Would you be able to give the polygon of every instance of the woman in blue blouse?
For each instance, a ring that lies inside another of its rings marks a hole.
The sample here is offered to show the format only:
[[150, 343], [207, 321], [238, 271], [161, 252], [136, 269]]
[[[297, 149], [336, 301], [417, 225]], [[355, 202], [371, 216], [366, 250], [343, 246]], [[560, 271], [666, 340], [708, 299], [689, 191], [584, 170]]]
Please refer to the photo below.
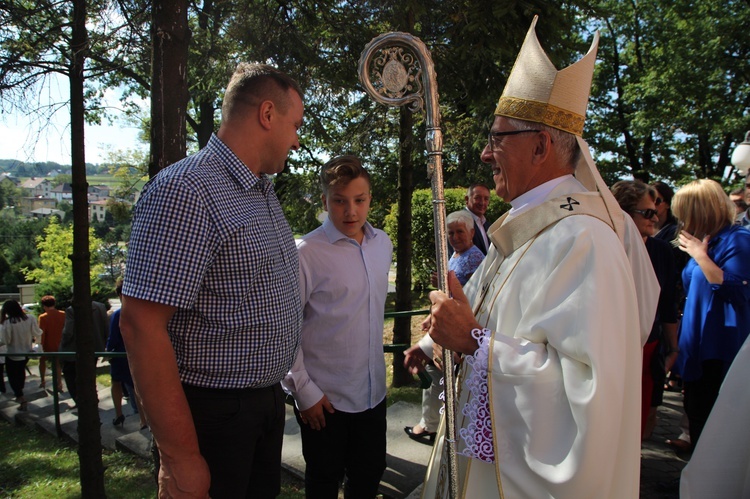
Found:
[[476, 269], [481, 263], [485, 256], [478, 247], [473, 244], [474, 228], [474, 221], [468, 210], [461, 210], [450, 213], [446, 218], [446, 224], [449, 244], [455, 250], [448, 263], [449, 270], [453, 270], [460, 283], [464, 285], [473, 274]]
[[728, 369], [750, 331], [750, 231], [734, 224], [735, 213], [734, 206], [718, 183], [705, 178], [690, 183], [679, 190], [672, 201], [672, 208], [681, 228], [676, 240], [677, 246], [692, 257], [681, 274], [686, 295], [683, 319], [680, 325], [679, 355], [675, 365], [684, 380], [684, 406], [689, 422], [692, 446], [696, 445]]
[[[486, 256], [473, 242], [474, 232], [474, 219], [468, 210], [460, 210], [450, 213], [446, 218], [448, 241], [454, 251], [448, 263], [448, 269], [454, 271], [459, 282], [464, 286]], [[423, 390], [422, 405], [422, 419], [417, 425], [403, 427], [406, 434], [413, 440], [433, 443], [440, 420], [440, 409], [443, 405], [439, 397], [443, 390], [441, 383], [442, 373], [433, 363], [432, 356], [421, 349], [420, 344], [416, 344], [405, 352], [407, 360], [412, 357], [418, 358], [433, 381], [428, 389]], [[437, 286], [437, 274], [433, 272], [432, 279], [433, 286]]]

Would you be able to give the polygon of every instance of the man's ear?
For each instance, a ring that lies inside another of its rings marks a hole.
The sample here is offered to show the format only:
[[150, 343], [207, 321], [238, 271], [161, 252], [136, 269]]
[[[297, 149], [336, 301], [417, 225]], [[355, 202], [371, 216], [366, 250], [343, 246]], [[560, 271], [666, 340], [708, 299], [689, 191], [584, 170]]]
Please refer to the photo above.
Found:
[[259, 106], [258, 111], [258, 117], [260, 125], [265, 129], [270, 129], [275, 113], [275, 106], [273, 102], [268, 100], [262, 102]]
[[533, 158], [531, 160], [538, 164], [546, 161], [551, 153], [552, 141], [551, 137], [547, 131], [541, 131], [536, 136], [532, 152]]
[[322, 193], [321, 198], [324, 211], [328, 212], [327, 205], [327, 197], [324, 193], [323, 195]]

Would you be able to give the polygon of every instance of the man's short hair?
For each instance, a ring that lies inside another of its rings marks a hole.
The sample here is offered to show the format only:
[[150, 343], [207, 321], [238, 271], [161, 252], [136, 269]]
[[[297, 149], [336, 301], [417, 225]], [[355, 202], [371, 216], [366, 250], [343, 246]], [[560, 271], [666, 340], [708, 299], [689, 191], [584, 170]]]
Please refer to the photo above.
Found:
[[471, 196], [474, 189], [478, 187], [484, 188], [484, 189], [488, 191], [488, 193], [491, 193], [491, 189], [485, 185], [480, 183], [475, 183], [470, 185], [467, 189], [466, 197], [470, 197]]
[[463, 209], [461, 210], [455, 211], [447, 215], [446, 220], [446, 228], [452, 223], [463, 223], [468, 232], [469, 231], [474, 230], [474, 219], [470, 213]]
[[320, 175], [320, 183], [323, 194], [328, 194], [329, 190], [341, 186], [346, 186], [354, 179], [362, 177], [370, 184], [370, 177], [369, 172], [363, 167], [359, 158], [353, 155], [343, 155], [332, 159], [325, 164], [321, 170]]
[[561, 164], [575, 170], [580, 158], [581, 153], [576, 136], [574, 134], [557, 129], [541, 123], [534, 122], [512, 118], [507, 118], [508, 123], [516, 130], [539, 130], [546, 131], [550, 136], [554, 144], [558, 160]]
[[54, 307], [56, 303], [55, 297], [50, 295], [46, 295], [41, 298], [40, 302], [41, 302], [42, 306], [49, 307]]
[[293, 90], [303, 99], [303, 93], [297, 82], [285, 73], [269, 65], [263, 64], [240, 63], [233, 74], [226, 89], [222, 105], [222, 120], [231, 120], [234, 115], [239, 115], [248, 108], [259, 105], [264, 101], [269, 100], [279, 107], [282, 112], [286, 112], [289, 106], [288, 91]]

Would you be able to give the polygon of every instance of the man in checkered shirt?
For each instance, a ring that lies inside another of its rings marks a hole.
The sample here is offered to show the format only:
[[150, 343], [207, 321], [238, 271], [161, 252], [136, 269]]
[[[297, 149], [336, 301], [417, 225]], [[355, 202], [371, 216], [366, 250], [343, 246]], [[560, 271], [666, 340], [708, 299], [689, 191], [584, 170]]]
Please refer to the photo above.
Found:
[[160, 455], [159, 488], [161, 497], [271, 497], [279, 495], [281, 450], [285, 415], [284, 397], [279, 383], [293, 363], [299, 340], [301, 321], [298, 257], [294, 241], [268, 176], [283, 170], [289, 151], [299, 149], [298, 132], [303, 120], [302, 91], [292, 78], [270, 66], [240, 64], [229, 82], [222, 105], [222, 125], [203, 150], [161, 171], [145, 187], [135, 209], [123, 293], [121, 328], [127, 347], [132, 374]]

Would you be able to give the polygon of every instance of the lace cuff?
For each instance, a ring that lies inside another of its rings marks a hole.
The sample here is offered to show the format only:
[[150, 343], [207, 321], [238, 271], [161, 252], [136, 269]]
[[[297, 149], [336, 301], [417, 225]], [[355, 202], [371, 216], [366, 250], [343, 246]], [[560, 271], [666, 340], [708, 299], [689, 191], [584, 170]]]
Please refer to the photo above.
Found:
[[472, 356], [467, 356], [464, 360], [471, 368], [471, 373], [465, 382], [465, 389], [469, 390], [468, 402], [462, 409], [462, 414], [468, 417], [468, 426], [459, 430], [459, 438], [465, 442], [465, 448], [459, 454], [489, 463], [494, 462], [494, 453], [488, 390], [488, 365], [491, 330], [485, 329], [473, 329], [471, 334], [478, 344], [478, 348]]

